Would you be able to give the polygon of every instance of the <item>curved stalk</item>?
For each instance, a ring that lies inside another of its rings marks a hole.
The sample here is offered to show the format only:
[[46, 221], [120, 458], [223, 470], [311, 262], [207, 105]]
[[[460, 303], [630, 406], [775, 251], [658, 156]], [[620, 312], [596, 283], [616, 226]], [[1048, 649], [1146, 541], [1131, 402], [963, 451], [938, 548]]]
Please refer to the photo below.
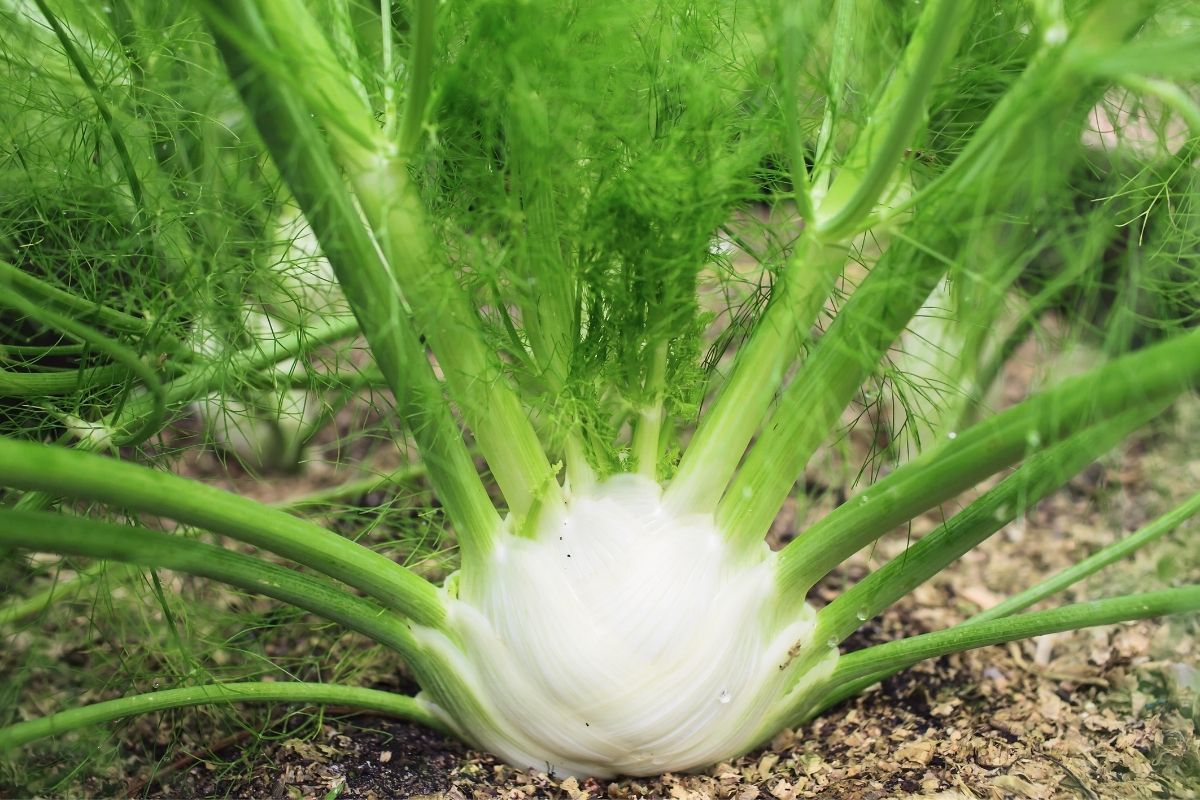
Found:
[[1200, 612], [1200, 586], [1187, 586], [1082, 603], [996, 620], [966, 624], [945, 630], [889, 642], [842, 656], [830, 679], [833, 683], [849, 683], [885, 670], [901, 669], [924, 660], [970, 649], [1057, 632], [1175, 614]]
[[1177, 528], [1200, 511], [1200, 493], [1196, 493], [1188, 500], [1159, 517], [1136, 532], [1113, 543], [1034, 586], [1008, 598], [994, 606], [970, 618], [964, 625], [1005, 617], [1018, 612], [1081, 581], [1109, 565], [1125, 558], [1145, 546]]
[[318, 683], [241, 682], [190, 687], [134, 695], [59, 712], [41, 718], [19, 723], [0, 729], [0, 751], [15, 748], [40, 739], [136, 715], [182, 707], [250, 702], [278, 702], [345, 706], [396, 716], [446, 733], [446, 727], [420, 699], [373, 689]]
[[1113, 447], [1132, 431], [1160, 412], [1162, 405], [1127, 412], [1035, 455], [997, 486], [974, 501], [948, 521], [846, 591], [819, 612], [816, 636], [821, 641], [839, 642], [859, 627], [993, 534], [1057, 488], [1066, 480]]
[[952, 0], [934, 0], [923, 12], [897, 71], [873, 110], [871, 120], [861, 134], [816, 211], [815, 234], [821, 241], [841, 241], [861, 229], [900, 163], [904, 148], [909, 145], [926, 116], [927, 97], [945, 63], [956, 50], [967, 23], [975, 12], [975, 6]]
[[[517, 522], [516, 531], [529, 534], [537, 526], [527, 523], [546, 493], [558, 488], [554, 473], [529, 420], [495, 353], [484, 341], [478, 316], [452, 271], [436, 256], [436, 243], [396, 146], [384, 140], [372, 113], [355, 92], [345, 70], [308, 9], [299, 0], [219, 0], [211, 4], [223, 10], [209, 17], [227, 64], [278, 165], [308, 215], [390, 386], [400, 396], [411, 397], [414, 374], [419, 376], [419, 408], [407, 411], [418, 435], [431, 416], [442, 430], [436, 447], [421, 447], [427, 462], [451, 448], [458, 459], [466, 451], [432, 374], [420, 365], [425, 358], [413, 321], [428, 339], [454, 396]], [[364, 236], [363, 217], [370, 226], [369, 250], [348, 259], [336, 252], [342, 238]], [[443, 480], [461, 495], [469, 479], [458, 466], [444, 471]], [[357, 203], [331, 213], [330, 191], [340, 199], [346, 192], [343, 169]], [[496, 525], [472, 533], [486, 546]], [[471, 511], [486, 494], [472, 485]], [[268, 53], [276, 64], [263, 64]], [[296, 73], [277, 74], [284, 67]]]
[[1082, 427], [1105, 420], [1131, 406], [1170, 398], [1200, 383], [1200, 330], [1148, 347], [1108, 363], [1083, 376], [1070, 379], [956, 435], [953, 439], [909, 462], [824, 518], [780, 551], [779, 580], [785, 590], [802, 599], [814, 583], [855, 552], [893, 528], [965, 490], [999, 470], [1016, 462], [1032, 449], [1059, 441]]
[[402, 302], [397, 282], [376, 241], [370, 234], [314, 119], [288, 88], [288, 80], [273, 81], [259, 74], [260, 64], [251, 61], [245, 31], [256, 31], [262, 23], [248, 11], [240, 28], [222, 14], [212, 14], [212, 27], [229, 69], [256, 119], [267, 146], [288, 178], [291, 189], [313, 227], [368, 340], [376, 363], [396, 398], [397, 407], [414, 434], [434, 484], [459, 534], [465, 565], [483, 561], [501, 522], [479, 477], [426, 354]]
[[897, 338], [945, 272], [946, 264], [928, 255], [916, 261], [908, 243], [893, 244], [846, 303], [783, 394], [717, 508], [718, 527], [743, 550], [759, 546], [772, 519], [777, 514], [813, 452], [832, 431], [841, 414], [893, 341]]
[[0, 297], [0, 305], [8, 305], [30, 318], [41, 321], [92, 347], [110, 357], [132, 374], [137, 376], [146, 390], [147, 412], [130, 432], [111, 437], [111, 444], [123, 446], [140, 444], [162, 428], [166, 413], [167, 394], [162, 382], [156, 373], [136, 352], [85, 324], [46, 308], [42, 308], [27, 298], [9, 283], [4, 274], [0, 272], [0, 287], [6, 290]]
[[152, 469], [88, 453], [0, 438], [0, 484], [22, 489], [44, 491], [128, 508], [138, 512], [160, 515], [269, 550], [364, 591], [389, 608], [396, 610], [420, 624], [440, 628], [446, 614], [435, 587], [389, 559], [312, 523], [223, 490]]
[[50, 513], [0, 510], [0, 545], [37, 552], [76, 555], [120, 561], [147, 567], [168, 569], [210, 579], [282, 601], [343, 625], [401, 653], [410, 661], [420, 662], [419, 647], [406, 622], [373, 602], [349, 594], [330, 582], [250, 556], [198, 541], [125, 525]]

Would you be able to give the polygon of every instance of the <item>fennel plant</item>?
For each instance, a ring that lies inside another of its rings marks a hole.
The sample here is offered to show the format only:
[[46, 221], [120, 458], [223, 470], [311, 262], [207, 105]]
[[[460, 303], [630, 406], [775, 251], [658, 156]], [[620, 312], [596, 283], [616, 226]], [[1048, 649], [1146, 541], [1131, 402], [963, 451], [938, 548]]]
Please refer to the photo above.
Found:
[[[171, 569], [260, 593], [346, 627], [400, 653], [422, 691], [415, 698], [336, 682], [195, 682], [59, 711], [0, 729], [0, 748], [143, 712], [187, 705], [277, 701], [346, 705], [394, 713], [452, 733], [515, 764], [577, 775], [647, 774], [700, 767], [738, 754], [920, 659], [1054, 631], [1200, 609], [1200, 587], [1186, 586], [1024, 613], [1024, 609], [1196, 513], [1195, 497], [1128, 541], [958, 627], [850, 652], [839, 646], [856, 629], [1009, 522], [1200, 383], [1195, 162], [1200, 110], [1192, 96], [1199, 11], [1193, 5], [1105, 0], [1025, 3], [685, 0], [617, 6], [537, 0], [398, 4], [331, 0], [199, 0], [183, 3], [8, 1], [4, 4], [6, 230], [0, 240], [6, 436], [0, 440], [0, 547]], [[389, 390], [458, 544], [459, 568], [438, 584], [318, 523], [146, 464], [182, 409], [240, 388], [257, 395], [333, 386], [347, 399], [364, 383]], [[905, 406], [929, 421], [907, 458], [775, 553], [763, 538], [816, 451], [841, 436], [844, 411], [878, 381], [922, 394]], [[1118, 272], [1100, 320], [1109, 361], [999, 412], [985, 398], [1003, 360], [1053, 306], [1108, 282]], [[982, 484], [988, 487], [930, 534], [820, 610], [806, 600], [821, 577], [886, 533]], [[1090, 113], [1118, 92], [1140, 107], [1165, 143], [1127, 164], [1101, 165], [1081, 141]], [[891, 350], [938, 291], [953, 299], [958, 332], [936, 341], [937, 374], [924, 389]], [[321, 347], [344, 353], [360, 335], [373, 361], [356, 385], [305, 360]], [[303, 258], [326, 259], [337, 283], [297, 284], [288, 268]], [[749, 212], [764, 196], [802, 222], [754, 227]], [[1142, 223], [1114, 267], [1108, 255], [1133, 213]], [[1084, 174], [1095, 175], [1097, 211], [1076, 210]], [[713, 244], [720, 230], [740, 240], [737, 264]], [[310, 227], [319, 245], [286, 246]]]

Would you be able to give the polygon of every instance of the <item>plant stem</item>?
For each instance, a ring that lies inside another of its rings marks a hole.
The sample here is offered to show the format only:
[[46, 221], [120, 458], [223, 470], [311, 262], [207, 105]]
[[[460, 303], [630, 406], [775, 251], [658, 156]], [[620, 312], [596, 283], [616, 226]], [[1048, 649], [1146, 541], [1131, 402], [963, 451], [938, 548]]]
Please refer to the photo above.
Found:
[[0, 511], [0, 544], [36, 552], [78, 555], [124, 562], [144, 567], [168, 569], [210, 579], [286, 602], [356, 631], [401, 653], [411, 661], [418, 661], [418, 646], [405, 621], [373, 602], [347, 593], [335, 584], [258, 558], [179, 536], [130, 526], [47, 512]]
[[136, 715], [182, 707], [250, 702], [277, 702], [348, 706], [396, 716], [444, 732], [447, 726], [419, 699], [380, 690], [320, 683], [239, 682], [172, 689], [130, 696], [66, 710], [37, 719], [19, 723], [0, 729], [0, 751], [19, 747], [36, 740]]
[[[406, 99], [399, 135], [399, 149], [406, 157], [417, 149], [425, 119], [425, 114], [432, 88], [432, 67], [436, 37], [437, 0], [416, 0], [412, 3], [413, 15], [412, 28], [413, 34], [407, 74], [409, 92]], [[389, 43], [394, 33], [388, 28], [383, 34]], [[390, 21], [390, 12], [383, 18]], [[392, 75], [386, 77], [390, 84]]]
[[[464, 557], [470, 562], [486, 551], [499, 526], [454, 421], [428, 364], [413, 322], [414, 316], [437, 356], [449, 386], [522, 532], [533, 530], [524, 519], [544, 493], [556, 488], [553, 471], [495, 352], [483, 340], [479, 319], [453, 274], [439, 259], [424, 213], [394, 146], [383, 140], [370, 109], [362, 101], [310, 12], [300, 0], [221, 0], [215, 3], [230, 15], [210, 14], [210, 21], [229, 68], [275, 160], [310, 219], [386, 378], [414, 431], [438, 488], [464, 536]], [[342, 168], [354, 190], [353, 202], [347, 195]], [[374, 236], [362, 228], [364, 215]]]
[[837, 176], [816, 210], [815, 235], [820, 241], [839, 242], [861, 229], [900, 163], [905, 148], [909, 145], [926, 116], [928, 95], [946, 62], [956, 50], [967, 23], [974, 14], [975, 6], [952, 0], [934, 0], [924, 9], [896, 72], [873, 109], [868, 123], [840, 168]]
[[32, 372], [14, 371], [0, 368], [0, 397], [30, 398], [69, 394], [85, 390], [89, 387], [110, 386], [123, 380], [130, 374], [130, 369], [120, 364], [110, 364], [94, 367], [46, 372]]
[[1031, 450], [1061, 440], [1073, 432], [1107, 419], [1134, 405], [1168, 399], [1200, 383], [1200, 330], [1148, 347], [1113, 361], [1086, 374], [1066, 381], [960, 433], [954, 439], [906, 464], [867, 490], [871, 502], [861, 503], [861, 497], [844, 504], [785, 547], [779, 555], [779, 584], [795, 598], [802, 599], [814, 583], [859, 549], [890, 530], [972, 486], [997, 471], [1014, 463]]
[[675, 509], [699, 513], [714, 511], [755, 432], [760, 425], [790, 365], [822, 307], [846, 258], [841, 248], [819, 246], [806, 235], [800, 240], [746, 346], [737, 353], [730, 379], [720, 390], [712, 407], [700, 419], [695, 434], [683, 454], [677, 472], [666, 492], [665, 500]]
[[980, 543], [1052, 492], [1070, 477], [1113, 447], [1132, 431], [1163, 410], [1160, 404], [1127, 412], [1036, 454], [997, 486], [974, 501], [948, 521], [846, 591], [819, 612], [816, 638], [820, 641], [840, 642], [859, 627]]
[[0, 438], [0, 484], [22, 489], [46, 491], [69, 497], [90, 499], [144, 513], [155, 514], [251, 544], [290, 559], [361, 590], [418, 623], [440, 628], [446, 616], [435, 587], [389, 559], [312, 523], [222, 490], [163, 472], [85, 452]]
[[[259, 16], [242, 4], [229, 2], [232, 18], [214, 12], [209, 20], [227, 65], [268, 146], [317, 235], [369, 343], [376, 362], [395, 396], [397, 407], [411, 429], [462, 544], [464, 565], [484, 559], [501, 522], [479, 477], [421, 343], [404, 308], [397, 281], [374, 238], [364, 226], [359, 208], [350, 196], [340, 169], [333, 161], [319, 126], [282, 76], [264, 75], [258, 62], [252, 62], [254, 42], [268, 46]], [[245, 42], [244, 30], [260, 38]]]
[[836, 316], [828, 331], [821, 337], [782, 396], [717, 509], [718, 527], [742, 549], [757, 547], [813, 453], [838, 422], [842, 412], [882, 356], [919, 309], [946, 269], [938, 258], [916, 256], [906, 242], [893, 244]]
[[647, 373], [643, 390], [648, 404], [639, 410], [633, 433], [632, 454], [639, 474], [656, 481], [663, 417], [663, 394], [667, 363], [667, 344], [663, 343], [657, 347], [651, 357], [651, 364]]
[[1200, 611], [1200, 586], [1195, 585], [1082, 603], [995, 620], [966, 624], [945, 630], [890, 642], [843, 655], [830, 679], [832, 683], [849, 683], [880, 672], [904, 668], [920, 661], [970, 649], [1051, 633], [1167, 615]]
[[1200, 511], [1200, 492], [1179, 505], [1162, 515], [1136, 532], [1108, 545], [1092, 555], [1027, 589], [970, 618], [965, 624], [971, 624], [1006, 617], [1030, 606], [1077, 583], [1109, 565], [1123, 559], [1175, 529]]

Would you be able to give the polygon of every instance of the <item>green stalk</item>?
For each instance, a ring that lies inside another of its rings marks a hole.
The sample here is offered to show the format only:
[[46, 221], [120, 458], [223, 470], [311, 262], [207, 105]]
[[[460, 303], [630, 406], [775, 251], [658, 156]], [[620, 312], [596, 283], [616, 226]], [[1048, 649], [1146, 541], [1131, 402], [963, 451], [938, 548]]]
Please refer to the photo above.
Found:
[[149, 338], [154, 337], [165, 352], [183, 355], [188, 350], [178, 341], [162, 340], [160, 331], [156, 329], [155, 324], [110, 308], [102, 304], [82, 299], [71, 293], [60, 289], [0, 258], [0, 280], [27, 293], [35, 295], [40, 302], [92, 324], [100, 325], [116, 333], [130, 334]]
[[[332, 505], [345, 498], [407, 483], [423, 477], [428, 473], [423, 463], [403, 465], [385, 474], [369, 476], [312, 492], [305, 495], [271, 504], [274, 507], [290, 511]], [[72, 578], [58, 581], [52, 586], [31, 596], [0, 605], [0, 626], [24, 619], [41, 612], [55, 601], [71, 599], [90, 583], [113, 568], [103, 561], [81, 570]], [[126, 564], [126, 569], [113, 575], [112, 580], [118, 583], [138, 571]], [[24, 506], [18, 503], [17, 510], [38, 510], [37, 506]], [[40, 493], [28, 493], [22, 500], [31, 495]]]
[[406, 622], [376, 603], [350, 594], [335, 584], [258, 558], [182, 537], [130, 526], [53, 513], [0, 510], [0, 545], [37, 552], [78, 555], [124, 562], [144, 567], [168, 569], [210, 579], [282, 601], [332, 621], [395, 650], [411, 661], [420, 661], [419, 648]]
[[[805, 60], [817, 27], [813, 14], [803, 12], [812, 10], [810, 6], [800, 3], [790, 3], [783, 6], [779, 28], [779, 41], [777, 45], [783, 116], [787, 126], [789, 171], [798, 215], [805, 221], [813, 220], [814, 208], [811, 180], [805, 161], [805, 132], [802, 128], [800, 117], [800, 99], [797, 91]], [[834, 48], [834, 57], [844, 65], [845, 48]], [[836, 61], [830, 68], [829, 83], [836, 86], [835, 74], [838, 68]], [[837, 13], [840, 21], [844, 9], [853, 3], [839, 3]], [[834, 103], [827, 101], [827, 115]]]
[[47, 308], [41, 307], [27, 298], [8, 281], [5, 273], [0, 273], [0, 288], [5, 290], [0, 296], [0, 305], [7, 305], [29, 318], [41, 321], [90, 346], [113, 359], [130, 373], [137, 376], [145, 388], [148, 412], [129, 433], [120, 433], [112, 438], [111, 443], [120, 446], [140, 444], [162, 428], [166, 413], [166, 392], [160, 379], [153, 369], [136, 353], [115, 340], [79, 321]]
[[824, 197], [828, 192], [831, 175], [833, 150], [832, 145], [835, 124], [841, 111], [849, 77], [849, 64], [858, 42], [854, 34], [864, 28], [857, 24], [857, 0], [842, 0], [835, 4], [832, 37], [832, 53], [827, 78], [828, 88], [824, 98], [825, 102], [821, 125], [816, 140], [813, 162], [813, 191], [816, 196]]
[[956, 435], [954, 439], [906, 464], [867, 490], [868, 503], [860, 496], [838, 508], [785, 547], [779, 555], [779, 585], [796, 598], [802, 598], [821, 577], [870, 542], [926, 510], [952, 498], [997, 471], [1013, 464], [1034, 448], [1054, 443], [1085, 427], [1103, 421], [1134, 405], [1168, 399], [1200, 383], [1200, 330], [1173, 338], [1119, 358], [1082, 376], [1072, 378]]
[[658, 461], [664, 412], [663, 403], [663, 395], [666, 373], [668, 348], [665, 343], [655, 349], [643, 388], [648, 404], [639, 410], [633, 433], [632, 453], [638, 472], [651, 480], [657, 480]]
[[[492, 509], [443, 398], [411, 321], [414, 314], [437, 356], [449, 386], [515, 517], [518, 531], [540, 494], [556, 486], [553, 471], [494, 351], [484, 342], [479, 320], [453, 275], [435, 256], [435, 246], [415, 192], [410, 188], [405, 164], [381, 136], [369, 108], [358, 98], [324, 35], [302, 3], [291, 0], [263, 0], [257, 4], [224, 0], [218, 4], [228, 15], [209, 15], [227, 64], [275, 160], [310, 219], [383, 372], [411, 423], [435, 481], [457, 521], [478, 543], [465, 542], [464, 556], [475, 559], [474, 550], [485, 551], [498, 526]], [[339, 164], [353, 186], [357, 209], [347, 196]], [[342, 248], [341, 238], [358, 240], [351, 253]], [[374, 239], [362, 228], [360, 208], [372, 228]], [[267, 72], [264, 56], [274, 56], [274, 73]], [[279, 75], [280, 68], [295, 70], [295, 74]]]
[[846, 591], [818, 613], [818, 622], [814, 636], [819, 641], [840, 642], [856, 629], [920, 585], [1048, 495], [1063, 483], [1162, 410], [1162, 403], [1124, 413], [1036, 454], [997, 486], [974, 501], [948, 521]]
[[965, 624], [969, 624], [1007, 617], [1024, 609], [1077, 583], [1111, 564], [1124, 559], [1143, 547], [1175, 529], [1200, 511], [1200, 493], [1196, 493], [1188, 500], [1159, 517], [1136, 532], [1109, 545], [1051, 577], [1025, 590], [970, 618]]
[[[818, 222], [806, 231], [748, 345], [737, 356], [732, 377], [698, 427], [666, 496], [673, 507], [702, 513], [714, 511], [785, 374], [820, 311], [846, 256], [841, 248], [832, 246], [854, 231], [868, 213], [899, 162], [899, 157], [924, 117], [927, 96], [945, 61], [956, 48], [965, 24], [962, 6], [950, 0], [937, 0], [925, 10], [905, 54], [904, 64], [891, 79], [880, 103], [891, 112], [875, 114], [875, 121], [860, 137], [848, 162], [818, 211]], [[771, 501], [761, 501], [753, 486], [732, 489], [750, 506], [764, 509]], [[739, 531], [725, 530], [734, 542], [753, 537], [743, 532], [760, 521], [736, 519]], [[779, 508], [775, 506], [765, 512], [768, 524]], [[733, 517], [745, 516], [741, 508], [734, 508]], [[793, 472], [783, 498], [799, 472]], [[754, 529], [760, 538], [766, 524]], [[859, 164], [866, 166], [866, 174], [859, 173]]]
[[996, 620], [966, 624], [945, 630], [894, 641], [871, 647], [842, 656], [830, 679], [832, 683], [849, 683], [880, 672], [901, 669], [921, 661], [975, 648], [1052, 633], [1167, 615], [1200, 612], [1200, 586], [1188, 586], [1083, 603]]
[[942, 173], [907, 200], [890, 209], [885, 217], [891, 219], [932, 198], [946, 195], [954, 189], [967, 190], [1011, 143], [1021, 139], [1014, 137], [1014, 131], [1045, 115], [1070, 106], [1064, 97], [1046, 91], [1047, 82], [1077, 89], [1088, 84], [1097, 76], [1085, 62], [1122, 45], [1144, 22], [1151, 8], [1147, 3], [1124, 0], [1103, 0], [1093, 7], [1076, 28], [1075, 33], [1064, 47], [1045, 45], [1028, 66], [1017, 83], [1000, 101], [952, 164]]
[[[412, 27], [413, 37], [407, 73], [409, 89], [399, 133], [399, 151], [406, 156], [418, 149], [432, 86], [433, 59], [436, 40], [436, 30], [437, 0], [416, 0], [412, 3], [413, 17]], [[395, 32], [388, 28], [382, 33], [389, 44]], [[381, 15], [389, 22], [391, 17], [389, 9], [387, 14]]]
[[312, 523], [223, 490], [163, 472], [85, 452], [0, 438], [0, 485], [96, 501], [127, 508], [142, 513], [155, 514], [248, 543], [290, 559], [361, 590], [420, 624], [440, 628], [446, 615], [435, 587], [383, 556]]
[[742, 550], [760, 547], [762, 538], [810, 457], [837, 424], [841, 413], [894, 340], [898, 337], [944, 273], [945, 265], [931, 256], [914, 262], [910, 244], [902, 242], [893, 244], [838, 313], [779, 400], [775, 413], [771, 416], [717, 509], [718, 527]]
[[947, 61], [957, 49], [968, 22], [975, 12], [975, 6], [954, 0], [932, 0], [923, 11], [897, 71], [872, 111], [872, 115], [816, 211], [815, 234], [820, 241], [837, 242], [860, 231], [900, 163], [905, 148], [910, 145], [926, 115], [927, 97]]
[[700, 419], [694, 435], [683, 454], [677, 472], [666, 492], [665, 500], [676, 509], [702, 513], [714, 511], [748, 445], [770, 405], [786, 371], [809, 333], [847, 257], [843, 249], [819, 245], [807, 234], [800, 241], [748, 343], [737, 354], [729, 381], [719, 391], [715, 403]]
[[0, 397], [30, 398], [72, 394], [85, 390], [89, 387], [105, 387], [123, 381], [130, 373], [128, 368], [120, 364], [111, 364], [82, 369], [47, 372], [22, 372], [0, 368]]
[[83, 728], [141, 714], [189, 706], [229, 704], [247, 702], [276, 702], [346, 706], [400, 717], [445, 732], [447, 727], [419, 699], [378, 690], [333, 684], [311, 683], [240, 682], [181, 688], [128, 696], [60, 712], [0, 729], [0, 751], [12, 749], [43, 738], [60, 735]]
[[397, 407], [414, 434], [434, 484], [459, 534], [465, 565], [484, 558], [501, 523], [470, 457], [421, 342], [407, 319], [396, 280], [366, 227], [315, 121], [282, 81], [273, 81], [247, 59], [243, 31], [259, 31], [257, 16], [236, 17], [243, 27], [229, 30], [230, 20], [216, 14], [212, 26], [230, 72], [242, 92], [248, 108], [255, 114], [259, 129], [313, 227], [366, 336], [376, 362], [396, 398]]

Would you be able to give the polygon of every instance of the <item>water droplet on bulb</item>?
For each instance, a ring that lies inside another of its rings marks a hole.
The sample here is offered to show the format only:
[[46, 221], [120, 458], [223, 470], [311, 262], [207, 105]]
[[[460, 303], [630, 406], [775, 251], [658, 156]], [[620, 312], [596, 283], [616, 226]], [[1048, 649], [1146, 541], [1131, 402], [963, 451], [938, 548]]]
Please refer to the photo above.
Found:
[[722, 690], [718, 698], [719, 702], [723, 704], [727, 704], [731, 702], [732, 696], [728, 690]]

